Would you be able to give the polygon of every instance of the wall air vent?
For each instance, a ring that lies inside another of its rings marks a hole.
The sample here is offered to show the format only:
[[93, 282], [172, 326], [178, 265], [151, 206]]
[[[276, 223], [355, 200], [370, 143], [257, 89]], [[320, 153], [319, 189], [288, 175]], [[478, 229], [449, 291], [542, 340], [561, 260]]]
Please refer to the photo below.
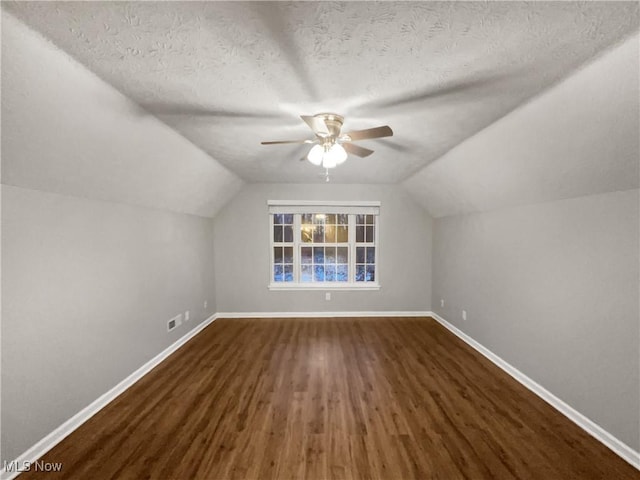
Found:
[[182, 314], [179, 315], [169, 320], [167, 324], [167, 331], [169, 332], [176, 328], [177, 326], [181, 325], [182, 321]]

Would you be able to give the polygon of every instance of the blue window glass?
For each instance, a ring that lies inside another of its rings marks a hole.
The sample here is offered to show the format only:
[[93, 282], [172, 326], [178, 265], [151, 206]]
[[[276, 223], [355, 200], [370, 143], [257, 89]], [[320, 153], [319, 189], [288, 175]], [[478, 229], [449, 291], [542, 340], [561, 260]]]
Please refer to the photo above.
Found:
[[366, 281], [375, 281], [375, 266], [373, 265], [367, 265], [366, 268]]
[[293, 280], [293, 265], [285, 265], [284, 268], [284, 281], [287, 282], [292, 282]]
[[375, 247], [367, 247], [366, 250], [366, 263], [370, 264], [374, 264], [375, 262]]
[[335, 281], [336, 277], [336, 266], [331, 264], [329, 265], [325, 265], [325, 281]]
[[355, 277], [356, 281], [360, 282], [365, 281], [365, 266], [363, 265], [356, 265], [356, 272]]
[[313, 266], [311, 265], [303, 265], [301, 268], [301, 281], [304, 282], [312, 282], [313, 278]]
[[337, 281], [344, 282], [348, 281], [348, 265], [339, 265], [337, 266], [336, 279]]
[[274, 265], [274, 282], [280, 282], [284, 281], [284, 275], [283, 266], [281, 265]]

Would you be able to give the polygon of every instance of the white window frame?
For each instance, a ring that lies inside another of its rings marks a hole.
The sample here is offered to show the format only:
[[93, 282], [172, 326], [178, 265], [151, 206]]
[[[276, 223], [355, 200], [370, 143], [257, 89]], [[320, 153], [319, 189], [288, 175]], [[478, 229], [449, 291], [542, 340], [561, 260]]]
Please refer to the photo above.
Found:
[[[267, 204], [269, 217], [269, 239], [270, 257], [268, 288], [274, 290], [380, 290], [380, 266], [379, 262], [380, 242], [379, 228], [380, 224], [380, 202], [376, 201], [364, 202], [338, 201], [293, 201], [269, 200]], [[349, 215], [349, 268], [349, 280], [345, 282], [301, 282], [299, 277], [301, 265], [300, 255], [302, 246], [309, 246], [300, 241], [300, 215], [304, 213], [340, 213]], [[293, 282], [274, 282], [274, 239], [273, 235], [274, 215], [279, 213], [288, 214], [294, 214], [293, 251]], [[356, 266], [356, 246], [363, 246], [356, 243], [355, 214], [373, 214], [376, 218], [374, 224], [375, 270], [375, 282], [355, 282]]]

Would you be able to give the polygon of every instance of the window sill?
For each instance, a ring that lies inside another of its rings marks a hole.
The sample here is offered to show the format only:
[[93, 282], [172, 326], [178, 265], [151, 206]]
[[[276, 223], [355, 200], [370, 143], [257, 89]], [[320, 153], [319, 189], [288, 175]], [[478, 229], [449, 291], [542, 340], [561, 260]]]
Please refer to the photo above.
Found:
[[375, 282], [357, 283], [345, 283], [337, 284], [332, 282], [330, 283], [315, 283], [311, 284], [289, 283], [270, 283], [268, 286], [269, 290], [287, 291], [300, 290], [312, 291], [315, 290], [336, 290], [371, 291], [380, 290], [380, 284]]

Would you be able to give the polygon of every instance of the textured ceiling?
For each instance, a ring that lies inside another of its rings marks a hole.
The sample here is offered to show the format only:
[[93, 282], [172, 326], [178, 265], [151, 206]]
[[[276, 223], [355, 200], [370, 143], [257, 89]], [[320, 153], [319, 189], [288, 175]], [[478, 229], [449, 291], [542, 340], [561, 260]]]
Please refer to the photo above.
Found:
[[403, 181], [464, 140], [637, 29], [638, 3], [588, 2], [356, 2], [350, 3], [304, 2], [290, 3], [248, 2], [4, 2], [2, 6], [182, 134], [247, 181], [306, 183], [319, 180], [317, 167], [299, 161], [309, 146], [260, 146], [262, 140], [306, 138], [310, 132], [297, 115], [331, 111], [346, 115], [345, 129], [360, 129], [388, 123], [395, 131], [394, 138], [364, 141], [360, 144], [377, 151], [366, 159], [352, 157], [334, 172], [333, 182], [383, 183]]

